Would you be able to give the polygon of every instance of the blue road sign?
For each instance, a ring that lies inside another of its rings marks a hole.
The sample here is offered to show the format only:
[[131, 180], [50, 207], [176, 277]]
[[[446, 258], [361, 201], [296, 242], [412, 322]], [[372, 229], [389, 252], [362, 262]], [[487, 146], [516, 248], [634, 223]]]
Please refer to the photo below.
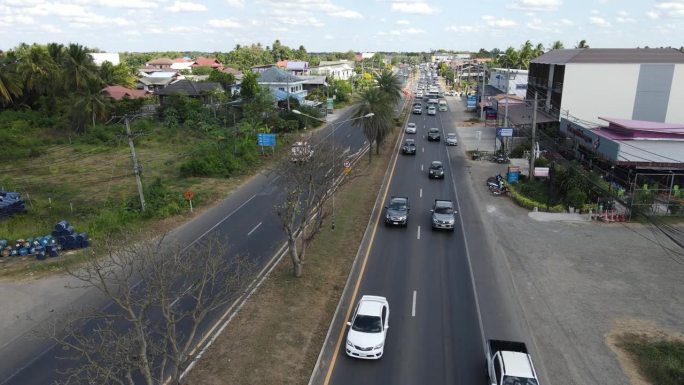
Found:
[[497, 128], [496, 129], [496, 136], [499, 137], [512, 137], [513, 135], [513, 128], [499, 127]]
[[258, 145], [260, 146], [271, 147], [275, 147], [276, 145], [276, 135], [274, 134], [260, 133], [258, 135]]

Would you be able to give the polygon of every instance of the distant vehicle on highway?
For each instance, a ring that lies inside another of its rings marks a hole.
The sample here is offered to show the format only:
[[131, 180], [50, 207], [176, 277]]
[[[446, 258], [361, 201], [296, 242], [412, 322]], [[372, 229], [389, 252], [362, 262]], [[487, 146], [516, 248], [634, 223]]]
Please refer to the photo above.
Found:
[[391, 196], [389, 203], [385, 208], [385, 225], [407, 226], [410, 207], [409, 206], [409, 201], [408, 197]]
[[436, 115], [436, 108], [434, 106], [430, 106], [429, 108], [428, 106], [427, 113], [429, 115]]
[[387, 299], [380, 296], [364, 295], [359, 301], [351, 321], [346, 324], [351, 327], [348, 332], [345, 347], [346, 354], [351, 357], [363, 359], [378, 359], [382, 357], [388, 328], [389, 306]]
[[314, 151], [309, 143], [305, 141], [299, 141], [292, 144], [290, 158], [291, 162], [300, 162], [309, 160], [313, 157]]
[[430, 179], [444, 179], [444, 170], [443, 165], [441, 161], [432, 161], [429, 167], [428, 171], [428, 175]]
[[408, 122], [405, 131], [408, 134], [415, 134], [416, 132], [416, 124], [413, 122]]
[[402, 150], [403, 154], [408, 155], [415, 155], [416, 153], [416, 149], [415, 140], [413, 139], [406, 139], [402, 147]]
[[440, 141], [441, 139], [441, 137], [439, 129], [435, 127], [428, 129], [428, 137], [427, 135], [428, 141]]
[[412, 109], [413, 114], [422, 114], [422, 106], [414, 106], [413, 111]]
[[530, 355], [524, 343], [519, 342], [496, 340], [488, 340], [486, 356], [487, 362], [489, 385], [507, 385], [512, 384], [519, 385], [539, 385], [537, 375]]
[[455, 216], [454, 205], [451, 200], [444, 200], [436, 199], [434, 202], [432, 210], [432, 230], [443, 229], [451, 230], [453, 231], [455, 223]]

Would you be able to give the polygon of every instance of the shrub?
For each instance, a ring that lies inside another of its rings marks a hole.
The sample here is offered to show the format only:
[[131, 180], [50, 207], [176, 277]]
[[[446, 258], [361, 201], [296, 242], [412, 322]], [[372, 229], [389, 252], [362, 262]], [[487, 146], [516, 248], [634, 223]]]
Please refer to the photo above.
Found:
[[537, 167], [546, 167], [549, 165], [549, 161], [544, 157], [540, 157], [536, 159], [535, 158], [534, 166]]
[[565, 198], [565, 203], [569, 206], [578, 208], [583, 206], [582, 205], [586, 202], [587, 198], [587, 194], [581, 190], [577, 188], [572, 188], [566, 193]]
[[530, 150], [530, 145], [527, 143], [523, 143], [518, 145], [511, 151], [510, 156], [512, 158], [521, 158], [524, 156], [525, 152]]

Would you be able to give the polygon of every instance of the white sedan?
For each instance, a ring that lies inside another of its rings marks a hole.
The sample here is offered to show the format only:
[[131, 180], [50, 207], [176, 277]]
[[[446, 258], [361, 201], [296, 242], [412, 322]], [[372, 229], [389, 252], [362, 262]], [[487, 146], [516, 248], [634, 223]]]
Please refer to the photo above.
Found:
[[347, 335], [346, 344], [346, 354], [351, 357], [365, 359], [378, 359], [382, 357], [384, 351], [384, 347], [388, 326], [389, 310], [389, 306], [385, 297], [368, 295], [364, 295], [359, 301], [351, 321], [346, 323], [350, 328]]
[[416, 124], [412, 122], [409, 122], [406, 127], [405, 132], [408, 134], [415, 134], [416, 132]]
[[458, 145], [458, 141], [456, 133], [447, 133], [445, 141], [446, 143], [446, 145], [452, 146], [456, 146]]

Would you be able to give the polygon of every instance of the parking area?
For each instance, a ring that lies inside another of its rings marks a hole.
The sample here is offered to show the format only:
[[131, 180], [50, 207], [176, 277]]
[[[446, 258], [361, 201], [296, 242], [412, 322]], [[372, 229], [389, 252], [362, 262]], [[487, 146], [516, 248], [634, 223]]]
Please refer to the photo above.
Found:
[[[626, 332], [661, 333], [684, 339], [684, 305], [682, 283], [684, 276], [684, 252], [653, 227], [634, 223], [608, 223], [597, 222], [576, 214], [556, 214], [532, 213], [515, 205], [510, 199], [491, 195], [483, 183], [488, 176], [506, 172], [506, 165], [485, 161], [468, 160], [470, 181], [477, 193], [478, 202], [473, 202], [483, 214], [483, 219], [488, 225], [496, 257], [505, 260], [516, 283], [517, 293], [539, 356], [535, 358], [552, 384], [643, 384], [628, 362], [610, 343], [615, 335]], [[455, 119], [462, 151], [482, 149], [482, 145], [493, 150], [494, 128], [464, 123], [477, 114], [465, 112], [464, 102], [449, 97], [450, 119]]]

